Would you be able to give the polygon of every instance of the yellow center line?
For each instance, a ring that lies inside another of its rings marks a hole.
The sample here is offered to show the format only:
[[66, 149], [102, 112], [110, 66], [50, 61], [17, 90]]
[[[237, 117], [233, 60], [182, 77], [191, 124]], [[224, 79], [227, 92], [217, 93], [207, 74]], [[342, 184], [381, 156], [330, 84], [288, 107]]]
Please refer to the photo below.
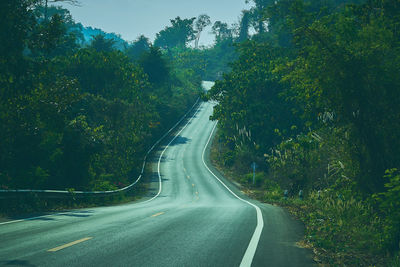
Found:
[[55, 252], [63, 249], [77, 244], [91, 239], [94, 237], [87, 237], [85, 238], [84, 238], [68, 243], [61, 246], [56, 247], [48, 250], [48, 252]]
[[161, 215], [165, 213], [164, 212], [161, 212], [157, 213], [151, 216], [152, 217], [156, 217]]

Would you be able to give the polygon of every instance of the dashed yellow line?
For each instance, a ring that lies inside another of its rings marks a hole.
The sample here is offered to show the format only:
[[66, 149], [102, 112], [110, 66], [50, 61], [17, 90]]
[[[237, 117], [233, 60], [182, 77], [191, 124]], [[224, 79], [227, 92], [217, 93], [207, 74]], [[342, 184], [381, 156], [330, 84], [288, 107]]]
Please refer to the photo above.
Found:
[[151, 216], [152, 217], [156, 217], [161, 215], [165, 213], [164, 212], [161, 212], [157, 213]]
[[81, 243], [88, 240], [92, 239], [92, 237], [88, 237], [84, 238], [68, 243], [61, 246], [56, 247], [48, 250], [48, 252], [55, 252], [61, 250], [65, 248], [70, 247], [77, 244]]

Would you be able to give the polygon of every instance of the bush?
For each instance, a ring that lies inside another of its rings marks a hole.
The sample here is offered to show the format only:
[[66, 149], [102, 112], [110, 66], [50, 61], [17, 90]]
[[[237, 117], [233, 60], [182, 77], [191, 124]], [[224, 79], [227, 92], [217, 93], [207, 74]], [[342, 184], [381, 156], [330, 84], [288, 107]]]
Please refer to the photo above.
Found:
[[255, 187], [260, 187], [263, 183], [265, 175], [265, 174], [261, 172], [255, 174], [255, 183], [253, 186], [253, 173], [249, 173], [241, 177], [239, 182], [243, 185]]
[[112, 191], [118, 189], [117, 186], [114, 185], [110, 183], [110, 181], [99, 179], [101, 180], [96, 181], [93, 188], [94, 191]]
[[283, 196], [283, 191], [279, 185], [279, 184], [269, 179], [265, 179], [263, 182], [264, 196], [263, 195], [264, 201], [275, 201], [282, 200]]
[[386, 248], [391, 252], [399, 250], [400, 234], [400, 175], [397, 169], [386, 170], [386, 175], [383, 177], [386, 181], [385, 185], [386, 191], [382, 193], [376, 194], [373, 197], [378, 203], [380, 213], [382, 214], [384, 219], [383, 236], [383, 241]]
[[338, 196], [325, 191], [319, 197], [317, 192], [312, 192], [309, 197], [302, 206], [301, 216], [307, 226], [307, 241], [313, 244], [317, 250], [325, 252], [323, 256], [325, 262], [332, 264], [360, 266], [367, 266], [373, 262], [377, 265], [380, 261], [383, 250], [381, 239], [381, 232], [382, 222], [376, 214], [370, 204], [365, 201], [360, 201], [353, 197], [347, 199], [342, 196]]

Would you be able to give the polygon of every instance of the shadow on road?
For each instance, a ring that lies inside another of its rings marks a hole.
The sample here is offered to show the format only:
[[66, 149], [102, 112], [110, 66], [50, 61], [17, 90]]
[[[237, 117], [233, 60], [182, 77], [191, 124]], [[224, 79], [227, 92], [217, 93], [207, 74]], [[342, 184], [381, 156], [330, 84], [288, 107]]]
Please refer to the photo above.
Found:
[[93, 212], [93, 211], [88, 210], [90, 211], [81, 211], [71, 212], [59, 214], [59, 215], [73, 217], [88, 217], [92, 216]]
[[33, 266], [31, 267], [35, 266], [37, 266], [32, 264], [27, 261], [21, 260], [12, 260], [8, 261], [0, 261], [0, 266]]
[[171, 146], [175, 146], [189, 143], [192, 140], [185, 137], [179, 136], [169, 145]]

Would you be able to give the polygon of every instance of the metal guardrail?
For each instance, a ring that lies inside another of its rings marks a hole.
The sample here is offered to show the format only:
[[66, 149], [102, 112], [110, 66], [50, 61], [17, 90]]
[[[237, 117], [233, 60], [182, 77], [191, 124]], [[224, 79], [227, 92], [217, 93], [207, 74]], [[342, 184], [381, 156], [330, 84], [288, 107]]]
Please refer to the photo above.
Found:
[[144, 158], [142, 167], [141, 172], [138, 178], [131, 184], [125, 187], [116, 190], [104, 191], [78, 191], [70, 190], [72, 191], [54, 190], [36, 190], [26, 189], [4, 190], [0, 190], [0, 198], [6, 198], [14, 194], [26, 194], [30, 193], [39, 194], [45, 194], [46, 196], [55, 198], [60, 197], [67, 197], [72, 195], [77, 197], [82, 196], [104, 196], [117, 194], [123, 192], [127, 192], [133, 188], [140, 180], [143, 176], [146, 164], [147, 158], [157, 145], [177, 127], [197, 105], [200, 99], [199, 97], [194, 104], [178, 122], [171, 128], [157, 141], [153, 145], [147, 152]]

